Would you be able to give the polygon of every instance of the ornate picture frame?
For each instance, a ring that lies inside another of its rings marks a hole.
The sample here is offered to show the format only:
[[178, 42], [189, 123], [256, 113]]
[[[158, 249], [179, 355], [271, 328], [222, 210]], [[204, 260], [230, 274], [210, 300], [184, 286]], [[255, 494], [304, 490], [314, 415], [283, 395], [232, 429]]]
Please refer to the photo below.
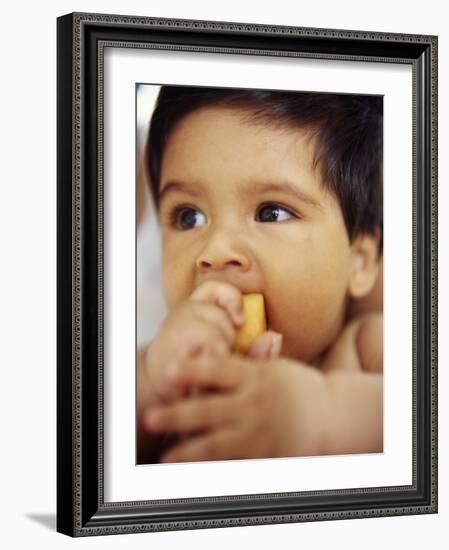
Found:
[[[57, 78], [58, 83], [57, 250], [57, 334], [58, 392], [57, 531], [72, 536], [82, 536], [355, 518], [437, 513], [437, 37], [206, 21], [165, 19], [132, 16], [74, 13], [57, 18], [58, 39]], [[207, 52], [225, 56], [249, 56], [255, 58], [321, 60], [408, 67], [411, 71], [411, 119], [412, 136], [409, 185], [412, 199], [409, 220], [412, 234], [410, 276], [411, 285], [410, 308], [410, 381], [411, 418], [410, 429], [411, 483], [352, 487], [232, 494], [189, 497], [180, 493], [179, 498], [157, 498], [149, 487], [146, 499], [106, 500], [105, 495], [105, 400], [104, 322], [105, 300], [104, 286], [108, 278], [104, 262], [105, 247], [104, 94], [106, 87], [104, 57], [106, 48], [184, 52]]]

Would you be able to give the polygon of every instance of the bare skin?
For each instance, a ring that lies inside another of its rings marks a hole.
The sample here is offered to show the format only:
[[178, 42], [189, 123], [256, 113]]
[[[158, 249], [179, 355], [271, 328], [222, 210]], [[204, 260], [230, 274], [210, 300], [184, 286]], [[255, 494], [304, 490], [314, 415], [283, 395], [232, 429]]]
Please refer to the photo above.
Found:
[[[380, 451], [382, 447], [382, 385], [381, 362], [369, 358], [371, 343], [381, 341], [379, 323], [365, 322], [348, 334], [345, 325], [348, 301], [361, 299], [370, 293], [378, 276], [377, 237], [363, 234], [350, 243], [337, 199], [323, 186], [319, 171], [313, 168], [314, 141], [306, 131], [244, 121], [245, 112], [221, 108], [208, 108], [194, 112], [181, 121], [168, 140], [162, 163], [160, 218], [162, 235], [164, 291], [169, 314], [150, 347], [139, 355], [138, 392], [139, 457], [151, 454], [161, 434], [168, 432], [183, 435], [181, 441], [160, 458], [165, 461], [203, 460]], [[236, 329], [242, 321], [241, 293], [263, 292], [267, 307], [268, 331], [258, 339], [248, 357], [241, 357], [232, 352]], [[345, 343], [337, 355], [335, 346], [343, 336]]]
[[[228, 357], [233, 351], [235, 339], [235, 329], [243, 323], [242, 299], [241, 294], [236, 288], [228, 284], [210, 281], [203, 284], [189, 298], [167, 316], [151, 346], [139, 352], [137, 378], [138, 428], [138, 462], [145, 462], [154, 452], [160, 441], [155, 432], [151, 438], [145, 429], [144, 415], [149, 408], [165, 405], [179, 398], [187, 398], [192, 388], [199, 389], [200, 385], [193, 385], [189, 387], [181, 387], [171, 382], [167, 375], [185, 360], [201, 357]], [[253, 359], [273, 358], [279, 355], [282, 343], [282, 336], [272, 331], [266, 331], [253, 344], [247, 356]]]
[[[159, 387], [166, 385], [166, 397], [142, 414], [142, 425], [155, 436], [169, 432], [188, 436], [159, 458], [163, 462], [173, 462], [228, 459], [378, 452], [382, 449], [382, 354], [372, 352], [381, 349], [382, 331], [381, 316], [371, 315], [359, 318], [348, 325], [323, 359], [319, 369], [298, 361], [276, 356], [280, 350], [276, 349], [272, 358], [267, 358], [268, 352], [255, 353], [256, 344], [249, 359], [230, 353], [222, 355], [209, 351], [172, 363], [168, 370], [160, 369]], [[192, 396], [187, 395], [190, 388], [200, 389]]]

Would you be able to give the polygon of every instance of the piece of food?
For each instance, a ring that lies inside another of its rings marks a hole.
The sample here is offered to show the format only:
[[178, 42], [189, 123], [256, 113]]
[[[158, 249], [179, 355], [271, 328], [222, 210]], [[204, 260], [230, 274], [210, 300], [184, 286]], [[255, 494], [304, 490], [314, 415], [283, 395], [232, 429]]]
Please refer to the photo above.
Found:
[[266, 320], [264, 302], [264, 298], [262, 294], [258, 293], [243, 295], [243, 310], [245, 318], [244, 324], [237, 330], [236, 337], [236, 351], [245, 355], [249, 350], [254, 340], [266, 330]]

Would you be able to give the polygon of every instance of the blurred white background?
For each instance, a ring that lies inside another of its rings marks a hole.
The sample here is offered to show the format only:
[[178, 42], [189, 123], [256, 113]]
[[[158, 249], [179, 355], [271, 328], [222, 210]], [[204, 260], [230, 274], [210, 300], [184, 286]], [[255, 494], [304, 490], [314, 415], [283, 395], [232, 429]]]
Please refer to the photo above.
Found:
[[[448, 435], [449, 405], [445, 397], [449, 391], [448, 363], [448, 285], [448, 248], [443, 237], [449, 233], [448, 216], [441, 214], [439, 263], [440, 298], [439, 453], [440, 514], [434, 515], [399, 517], [152, 534], [130, 535], [73, 540], [55, 532], [56, 488], [56, 91], [56, 17], [72, 11], [82, 11], [197, 19], [439, 35], [440, 69], [440, 121], [448, 121], [449, 71], [446, 61], [449, 54], [447, 20], [442, 0], [427, 4], [414, 0], [404, 3], [379, 0], [373, 5], [351, 0], [299, 3], [286, 0], [258, 3], [235, 0], [221, 2], [166, 0], [162, 3], [149, 3], [141, 0], [73, 2], [61, 0], [57, 2], [8, 4], [3, 11], [3, 28], [0, 37], [2, 49], [1, 124], [3, 151], [1, 167], [2, 197], [0, 204], [0, 229], [2, 248], [1, 310], [2, 332], [0, 364], [5, 375], [0, 407], [1, 417], [1, 493], [2, 547], [7, 548], [66, 548], [75, 546], [86, 548], [163, 548], [246, 548], [299, 547], [361, 549], [389, 548], [397, 544], [406, 549], [443, 548], [447, 545], [449, 512]], [[439, 210], [444, 214], [448, 206], [448, 166], [443, 161], [440, 165]], [[449, 149], [449, 129], [443, 122], [440, 131], [440, 157]]]
[[138, 84], [137, 89], [136, 113], [137, 135], [137, 161], [138, 165], [137, 174], [137, 184], [139, 188], [136, 194], [137, 208], [136, 259], [137, 292], [136, 296], [137, 318], [137, 346], [139, 350], [150, 342], [166, 312], [162, 292], [160, 262], [160, 234], [156, 214], [148, 188], [148, 183], [145, 175], [143, 155], [150, 121], [160, 87], [155, 85], [145, 84]]

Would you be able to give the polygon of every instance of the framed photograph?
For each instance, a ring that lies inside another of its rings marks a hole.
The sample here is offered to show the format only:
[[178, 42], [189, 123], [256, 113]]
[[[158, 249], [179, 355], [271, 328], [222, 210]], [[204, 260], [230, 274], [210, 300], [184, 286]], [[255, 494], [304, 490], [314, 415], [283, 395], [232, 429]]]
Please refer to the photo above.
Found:
[[57, 531], [72, 536], [82, 536], [416, 514], [437, 512], [437, 37], [357, 31], [76, 13], [58, 18], [57, 300], [58, 304], [58, 475]]

